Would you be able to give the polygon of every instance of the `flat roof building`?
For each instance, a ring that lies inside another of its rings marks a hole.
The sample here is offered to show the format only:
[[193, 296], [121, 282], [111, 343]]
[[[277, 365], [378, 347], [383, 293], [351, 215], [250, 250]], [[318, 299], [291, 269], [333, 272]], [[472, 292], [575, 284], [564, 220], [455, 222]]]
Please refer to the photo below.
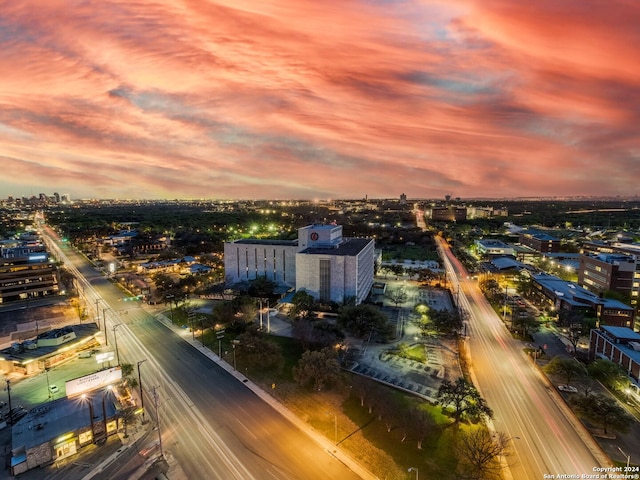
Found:
[[298, 240], [269, 240], [245, 239], [225, 243], [224, 248], [225, 275], [227, 286], [255, 279], [264, 276], [279, 285], [306, 291], [318, 301], [343, 303], [349, 298], [354, 298], [357, 304], [367, 299], [373, 284], [375, 255], [374, 249], [375, 243], [373, 239], [343, 237], [342, 226], [334, 225], [315, 224], [298, 229]]

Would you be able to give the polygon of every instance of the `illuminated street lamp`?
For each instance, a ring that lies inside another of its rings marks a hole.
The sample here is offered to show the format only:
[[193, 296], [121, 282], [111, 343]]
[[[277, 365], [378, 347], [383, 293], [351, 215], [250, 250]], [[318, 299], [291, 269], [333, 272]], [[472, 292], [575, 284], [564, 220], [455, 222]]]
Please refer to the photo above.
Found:
[[416, 480], [419, 480], [419, 472], [418, 468], [412, 467], [411, 466], [408, 470], [408, 472], [416, 471], [415, 472], [416, 476]]
[[625, 471], [628, 471], [630, 464], [630, 455], [628, 455], [619, 447], [617, 447], [618, 449], [622, 454], [624, 456], [628, 459], [627, 460], [626, 466], [627, 470]]

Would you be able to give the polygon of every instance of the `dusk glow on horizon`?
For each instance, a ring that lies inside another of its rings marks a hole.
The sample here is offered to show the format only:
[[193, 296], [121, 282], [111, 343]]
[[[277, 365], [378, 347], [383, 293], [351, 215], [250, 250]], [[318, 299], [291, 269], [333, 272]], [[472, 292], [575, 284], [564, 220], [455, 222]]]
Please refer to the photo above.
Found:
[[0, 2], [0, 197], [60, 192], [75, 198], [201, 198], [236, 199], [390, 198], [405, 193], [409, 198], [559, 196], [631, 196], [640, 193], [640, 3], [618, 0], [540, 0], [532, 3], [509, 0], [411, 0], [325, 1], [299, 0], [65, 1], [55, 0]]

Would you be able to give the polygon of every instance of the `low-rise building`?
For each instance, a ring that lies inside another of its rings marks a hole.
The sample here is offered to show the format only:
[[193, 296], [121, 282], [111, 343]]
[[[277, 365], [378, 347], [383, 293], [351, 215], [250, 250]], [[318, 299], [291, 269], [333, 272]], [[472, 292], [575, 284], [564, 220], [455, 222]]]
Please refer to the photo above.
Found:
[[44, 404], [31, 410], [12, 427], [11, 474], [18, 475], [34, 468], [50, 464], [76, 454], [84, 446], [105, 440], [109, 436], [117, 433], [119, 427], [118, 423], [121, 407], [113, 388], [101, 388], [73, 398], [65, 397]]
[[626, 372], [629, 377], [631, 387], [636, 396], [640, 397], [640, 334], [628, 328], [608, 326], [601, 326], [600, 328], [591, 330], [590, 339], [590, 347], [589, 351], [591, 359], [603, 358], [611, 361], [619, 365]]
[[618, 300], [603, 298], [587, 290], [572, 282], [568, 282], [556, 276], [543, 273], [531, 275], [534, 287], [533, 293], [541, 304], [546, 304], [556, 311], [578, 312], [598, 319], [599, 324], [604, 325], [624, 327], [633, 329], [635, 316], [635, 310], [631, 307]]
[[541, 253], [558, 252], [560, 251], [560, 239], [547, 233], [536, 230], [526, 230], [519, 233], [519, 242], [522, 244], [530, 247]]

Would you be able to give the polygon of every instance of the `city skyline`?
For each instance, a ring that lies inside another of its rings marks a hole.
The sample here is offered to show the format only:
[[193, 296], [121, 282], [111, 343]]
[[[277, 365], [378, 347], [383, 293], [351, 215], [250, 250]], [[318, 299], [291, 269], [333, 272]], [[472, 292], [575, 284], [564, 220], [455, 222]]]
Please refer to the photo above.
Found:
[[403, 192], [410, 198], [472, 197], [491, 198], [593, 196], [635, 196], [640, 175], [640, 140], [636, 131], [640, 114], [640, 64], [636, 47], [640, 38], [640, 6], [621, 0], [612, 2], [543, 0], [531, 6], [505, 0], [394, 2], [321, 2], [282, 0], [262, 2], [234, 1], [153, 3], [109, 1], [77, 4], [31, 1], [0, 5], [0, 155], [3, 167], [0, 198], [57, 191], [71, 194], [71, 198], [221, 198], [236, 199], [393, 198]]

